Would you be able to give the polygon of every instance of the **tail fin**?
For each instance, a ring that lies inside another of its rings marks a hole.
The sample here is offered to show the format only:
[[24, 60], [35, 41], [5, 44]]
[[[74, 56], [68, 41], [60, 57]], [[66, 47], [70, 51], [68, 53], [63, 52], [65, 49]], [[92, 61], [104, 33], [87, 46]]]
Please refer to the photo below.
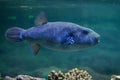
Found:
[[10, 39], [10, 40], [15, 42], [19, 42], [23, 40], [22, 35], [23, 31], [26, 31], [24, 29], [17, 27], [12, 27], [14, 28], [10, 28], [6, 31], [5, 36], [6, 38]]

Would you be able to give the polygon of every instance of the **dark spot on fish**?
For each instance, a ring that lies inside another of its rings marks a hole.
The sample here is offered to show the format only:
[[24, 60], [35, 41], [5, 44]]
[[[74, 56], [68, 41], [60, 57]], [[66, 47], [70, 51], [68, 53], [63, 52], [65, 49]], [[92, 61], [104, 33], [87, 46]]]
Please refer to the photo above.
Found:
[[69, 35], [71, 37], [73, 37], [74, 36], [72, 32], [70, 32]]

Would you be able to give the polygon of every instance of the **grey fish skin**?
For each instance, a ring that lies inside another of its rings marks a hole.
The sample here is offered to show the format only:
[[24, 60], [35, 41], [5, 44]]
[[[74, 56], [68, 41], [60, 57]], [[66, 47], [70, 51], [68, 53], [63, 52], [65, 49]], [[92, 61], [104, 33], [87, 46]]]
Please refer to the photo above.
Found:
[[88, 28], [83, 27], [74, 23], [68, 22], [48, 22], [44, 12], [42, 12], [36, 17], [35, 22], [35, 26], [26, 30], [23, 29], [18, 27], [13, 27], [8, 29], [5, 34], [5, 37], [11, 40], [12, 41], [16, 42], [20, 42], [24, 40], [28, 41], [30, 44], [32, 48], [32, 51], [35, 55], [38, 54], [40, 47], [43, 46], [43, 47], [55, 50], [64, 51], [78, 51], [82, 49], [96, 45], [99, 41], [99, 34], [98, 34], [94, 31]]
[[28, 29], [24, 31], [23, 31], [21, 36], [23, 40], [26, 40], [32, 43], [37, 43], [44, 47], [55, 50], [66, 51], [78, 51], [82, 49], [96, 45], [99, 41], [99, 36], [100, 38], [99, 34], [98, 34], [92, 30], [88, 28], [83, 27], [73, 23], [67, 22], [47, 22], [47, 23], [42, 25], [33, 27]]

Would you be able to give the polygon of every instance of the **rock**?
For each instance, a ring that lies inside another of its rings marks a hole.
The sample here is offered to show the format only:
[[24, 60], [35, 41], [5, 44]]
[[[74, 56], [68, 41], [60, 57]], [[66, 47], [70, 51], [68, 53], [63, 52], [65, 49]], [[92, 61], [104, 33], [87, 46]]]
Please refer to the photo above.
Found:
[[111, 78], [111, 80], [120, 80], [120, 75], [112, 75]]
[[0, 74], [0, 80], [3, 80], [1, 73]]
[[15, 80], [15, 79], [8, 76], [6, 76], [4, 80]]
[[27, 75], [19, 75], [14, 78], [7, 76], [6, 76], [4, 80], [46, 80], [44, 78], [40, 78], [34, 77]]

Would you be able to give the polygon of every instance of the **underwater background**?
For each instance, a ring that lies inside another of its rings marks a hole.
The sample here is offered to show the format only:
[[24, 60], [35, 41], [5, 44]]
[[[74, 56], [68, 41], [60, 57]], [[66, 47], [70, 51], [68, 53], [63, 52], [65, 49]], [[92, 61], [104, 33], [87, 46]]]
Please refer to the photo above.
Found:
[[[93, 80], [110, 80], [110, 76], [114, 74], [120, 74], [120, 21], [120, 0], [0, 0], [0, 72], [3, 76], [7, 75], [11, 76], [15, 76], [19, 74], [26, 74], [34, 76], [47, 77], [48, 73], [52, 70], [59, 70], [66, 71], [68, 70], [76, 67], [80, 69], [85, 69], [93, 76]], [[98, 45], [82, 51], [72, 52], [67, 52], [53, 51], [42, 47], [38, 55], [36, 56], [35, 56], [31, 53], [29, 44], [26, 42], [15, 43], [7, 40], [6, 39], [4, 35], [6, 30], [11, 27], [16, 27], [14, 26], [20, 27], [26, 29], [31, 27], [34, 26], [34, 18], [42, 11], [43, 11], [47, 14], [48, 21], [61, 21], [72, 22], [92, 29], [101, 35], [100, 42]]]

